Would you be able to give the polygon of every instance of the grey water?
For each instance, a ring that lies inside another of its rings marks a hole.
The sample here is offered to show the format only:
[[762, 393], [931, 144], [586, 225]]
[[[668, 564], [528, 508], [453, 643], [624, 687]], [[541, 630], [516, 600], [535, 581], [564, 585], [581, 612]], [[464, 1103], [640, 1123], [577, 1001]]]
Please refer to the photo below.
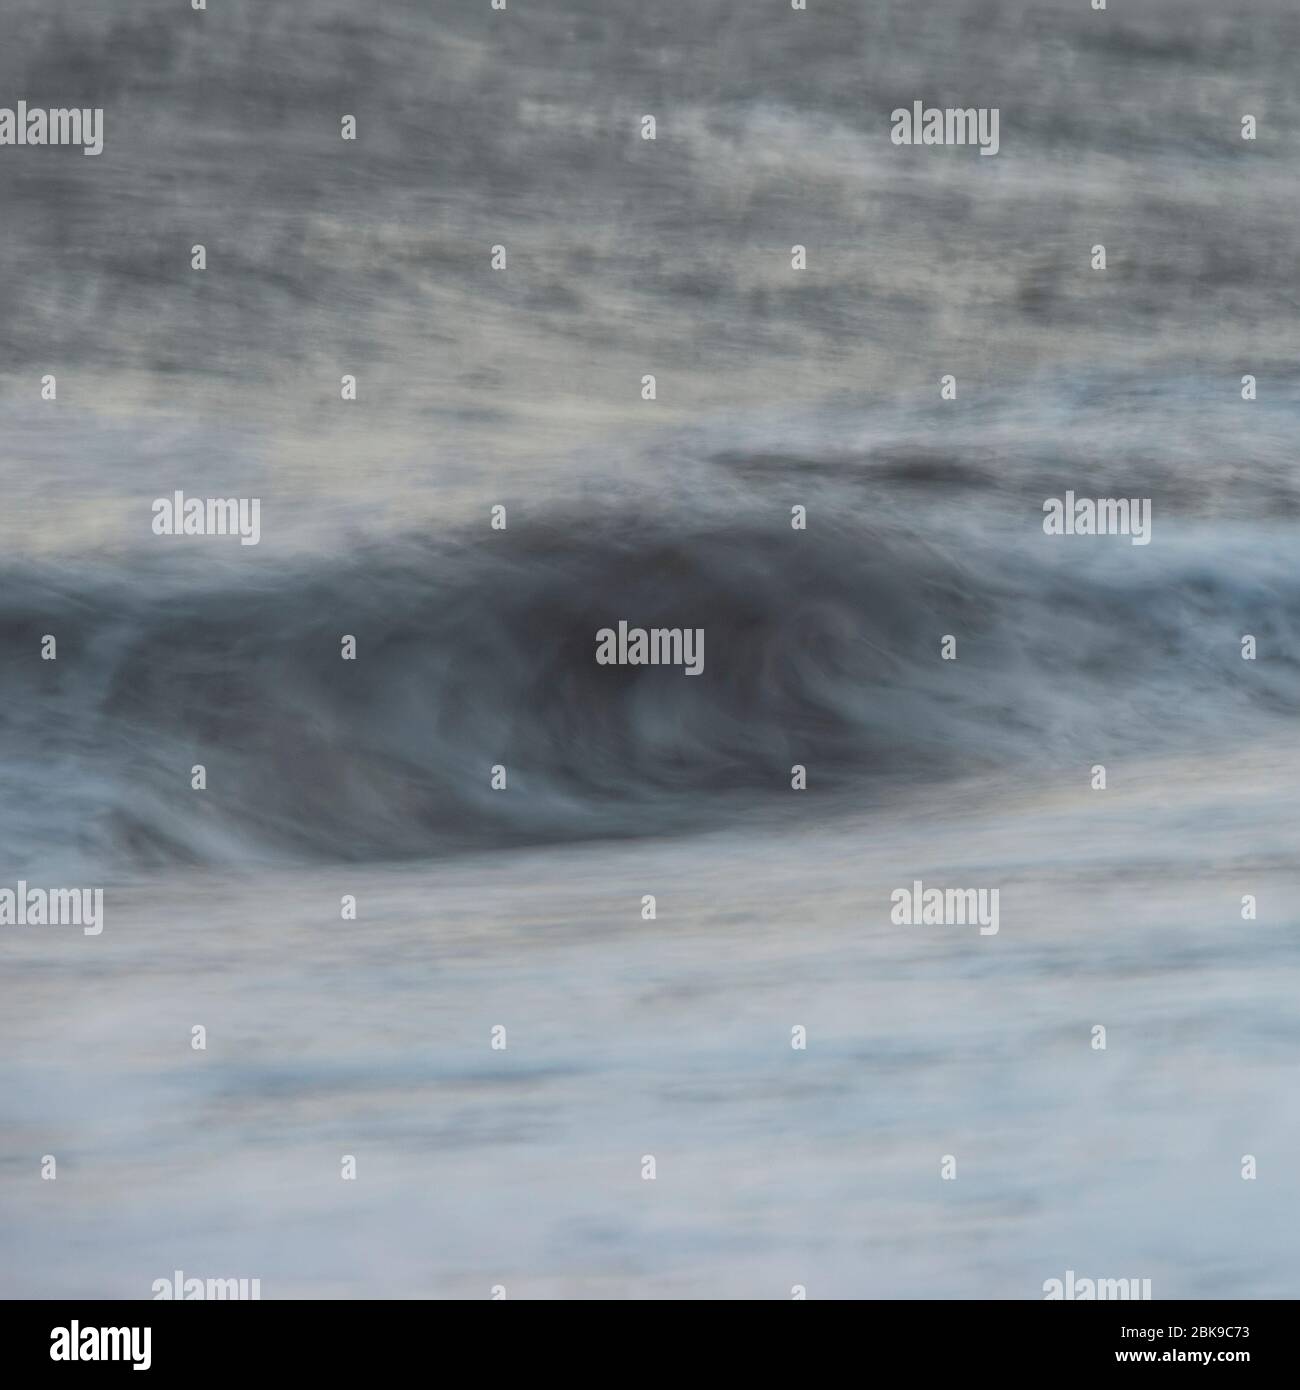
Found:
[[[1295, 1297], [1300, 844], [1300, 472], [1297, 468], [1296, 10], [1278, 0], [1113, 7], [1007, 0], [745, 6], [712, 0], [273, 6], [1, 0], [0, 102], [104, 107], [104, 152], [0, 148], [0, 885], [105, 885], [105, 931], [0, 924], [0, 1295], [144, 1298], [171, 1273], [261, 1278], [263, 1297], [779, 1297], [1038, 1298], [1051, 1277], [1151, 1278], [1155, 1297]], [[705, 672], [595, 665], [595, 631], [619, 620], [706, 630]], [[151, 502], [173, 494], [261, 498], [260, 544], [152, 534]], [[913, 104], [999, 107], [1000, 152], [891, 145], [890, 111]], [[1152, 542], [1044, 535], [1042, 502], [1066, 493], [1151, 499]], [[1000, 930], [891, 923], [890, 893], [915, 881], [1000, 889]]]

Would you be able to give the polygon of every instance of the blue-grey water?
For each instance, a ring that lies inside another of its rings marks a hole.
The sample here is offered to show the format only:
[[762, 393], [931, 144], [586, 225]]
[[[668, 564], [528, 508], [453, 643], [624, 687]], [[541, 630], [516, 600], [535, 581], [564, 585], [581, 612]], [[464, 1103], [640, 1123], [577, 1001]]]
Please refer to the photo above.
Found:
[[[105, 150], [0, 149], [0, 885], [105, 886], [105, 930], [0, 925], [0, 1294], [141, 1298], [170, 1273], [259, 1278], [266, 1296], [761, 1297], [1039, 1297], [1051, 1277], [1151, 1278], [1155, 1297], [1295, 1297], [1300, 843], [1300, 507], [1294, 59], [1300, 14], [1282, 0], [1161, 2], [1096, 12], [1077, 0], [811, 0], [807, 12], [714, 0], [352, 4], [1, 1], [0, 103], [104, 106]], [[705, 673], [595, 665], [595, 630], [618, 621], [705, 629]], [[1000, 108], [1000, 152], [891, 145], [889, 112], [913, 103]], [[153, 535], [151, 502], [173, 494], [261, 498], [261, 542]], [[1044, 535], [1042, 501], [1066, 493], [1151, 499], [1152, 542]], [[1000, 889], [1000, 930], [891, 923], [890, 892], [915, 881]]]

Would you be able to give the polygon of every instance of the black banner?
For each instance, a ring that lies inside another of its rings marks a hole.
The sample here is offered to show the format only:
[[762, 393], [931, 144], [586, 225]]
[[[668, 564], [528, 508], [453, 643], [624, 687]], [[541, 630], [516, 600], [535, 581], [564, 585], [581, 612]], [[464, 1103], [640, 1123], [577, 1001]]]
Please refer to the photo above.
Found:
[[[1293, 1302], [1084, 1302], [1071, 1306], [1018, 1302], [827, 1302], [824, 1316], [809, 1308], [792, 1314], [779, 1330], [765, 1317], [761, 1343], [765, 1360], [784, 1333], [791, 1355], [808, 1356], [807, 1331], [842, 1326], [868, 1361], [899, 1358], [918, 1369], [957, 1372], [1054, 1368], [1067, 1372], [1168, 1365], [1286, 1369], [1293, 1358], [1295, 1309]], [[424, 1302], [267, 1301], [227, 1302], [12, 1302], [2, 1307], [8, 1368], [30, 1374], [70, 1367], [171, 1376], [198, 1371], [318, 1371], [331, 1377], [409, 1365], [412, 1347], [427, 1345], [449, 1309]], [[694, 1303], [633, 1308], [625, 1302], [598, 1307], [596, 1328], [624, 1331], [638, 1341], [638, 1364], [646, 1365], [642, 1338], [664, 1347], [663, 1359], [680, 1369], [681, 1347], [663, 1341], [674, 1329], [712, 1345], [723, 1319], [746, 1318], [741, 1306]], [[531, 1370], [559, 1323], [594, 1329], [590, 1313], [566, 1311], [560, 1304], [519, 1301], [520, 1307], [486, 1310], [482, 1324], [460, 1303], [454, 1310], [458, 1337], [486, 1336], [494, 1364], [510, 1345], [528, 1346]], [[529, 1340], [524, 1343], [497, 1340], [504, 1331]], [[565, 1357], [582, 1357], [571, 1345]]]

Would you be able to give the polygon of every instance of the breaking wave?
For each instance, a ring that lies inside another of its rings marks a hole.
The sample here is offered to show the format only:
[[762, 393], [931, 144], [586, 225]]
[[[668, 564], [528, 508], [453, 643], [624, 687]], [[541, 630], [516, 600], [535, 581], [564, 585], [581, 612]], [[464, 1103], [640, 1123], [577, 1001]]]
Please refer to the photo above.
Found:
[[[754, 506], [724, 517], [586, 507], [493, 533], [486, 526], [437, 543], [410, 535], [339, 557], [252, 562], [250, 550], [195, 583], [152, 552], [134, 568], [30, 564], [3, 576], [0, 603], [0, 745], [6, 785], [0, 837], [11, 865], [68, 851], [113, 866], [331, 858], [401, 859], [494, 845], [677, 831], [791, 802], [791, 766], [806, 766], [809, 790], [798, 806], [826, 812], [901, 785], [997, 769], [1088, 764], [1118, 752], [1162, 750], [1194, 728], [1232, 732], [1249, 721], [1293, 718], [1300, 703], [1300, 641], [1300, 579], [1282, 544], [1204, 550], [1194, 540], [1138, 550], [1119, 538], [1049, 542], [1031, 522], [1020, 543], [957, 528], [943, 545], [887, 510], [866, 521], [857, 494], [837, 511], [823, 494], [806, 532], [790, 529], [788, 508]], [[702, 627], [705, 671], [595, 664], [596, 631], [621, 619], [646, 627]], [[1243, 662], [1239, 637], [1250, 632], [1268, 659]], [[341, 660], [342, 635], [357, 636], [357, 660]], [[40, 659], [44, 635], [57, 636], [57, 661]], [[192, 765], [206, 766], [207, 790], [191, 790]], [[507, 789], [491, 789], [493, 765], [506, 768]], [[956, 660], [940, 658], [944, 636], [957, 638]]]

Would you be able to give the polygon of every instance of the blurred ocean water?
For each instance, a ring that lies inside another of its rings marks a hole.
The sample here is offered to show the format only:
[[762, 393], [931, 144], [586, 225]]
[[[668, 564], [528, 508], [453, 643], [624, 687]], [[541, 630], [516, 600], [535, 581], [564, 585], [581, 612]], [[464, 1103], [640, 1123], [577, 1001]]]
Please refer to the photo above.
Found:
[[[111, 894], [106, 929], [89, 950], [78, 934], [28, 934], [7, 940], [4, 1294], [140, 1297], [170, 1271], [262, 1278], [263, 1296], [485, 1297], [502, 1282], [511, 1297], [788, 1297], [798, 1283], [813, 1297], [1038, 1298], [1050, 1277], [1151, 1278], [1154, 1297], [1290, 1297], [1296, 1269], [1288, 1212], [1300, 1140], [1294, 1104], [1296, 871], [1295, 758], [1240, 756], [1231, 767], [1135, 764], [1101, 811], [1089, 791], [968, 784], [826, 829], [474, 854], [425, 867], [157, 877]], [[890, 926], [889, 893], [912, 880], [1001, 885], [1000, 929]], [[58, 1154], [59, 1181], [39, 1183], [32, 1154]], [[1237, 892], [1258, 894], [1259, 921], [1240, 921]], [[359, 923], [337, 921], [343, 892], [358, 895]], [[206, 1054], [186, 1046], [195, 1021], [209, 1029]], [[641, 892], [657, 893], [657, 921], [640, 920]], [[357, 1157], [357, 1182], [339, 1181], [341, 1155]], [[1257, 1181], [1240, 1180], [1242, 1154], [1258, 1157]], [[1107, 1026], [1107, 1050], [1090, 1049], [1094, 1024]], [[956, 1182], [938, 1177], [946, 1154], [957, 1158]], [[656, 1156], [656, 1181], [640, 1180], [644, 1154]], [[507, 1050], [488, 1047], [497, 1024], [507, 1027]], [[790, 1048], [794, 1026], [807, 1028], [807, 1051]]]
[[[1280, 2], [1147, 4], [1140, 15], [1021, 0], [822, 4], [805, 13], [707, 0], [488, 6], [225, 3], [200, 17], [148, 0], [91, 9], [57, 0], [1, 0], [0, 101], [105, 107], [105, 152], [0, 149], [0, 884], [106, 884], [106, 931], [2, 927], [0, 1293], [140, 1297], [172, 1270], [261, 1278], [264, 1295], [675, 1296], [1033, 1297], [1062, 1273], [1152, 1279], [1156, 1296], [1294, 1296], [1300, 1271], [1287, 1237], [1296, 1162], [1298, 544], [1295, 8]], [[594, 665], [595, 630], [616, 620], [705, 628], [705, 674]], [[914, 880], [1001, 888], [1002, 929], [891, 926], [889, 892]], [[152, 535], [150, 503], [171, 493], [263, 499], [261, 544]], [[891, 146], [888, 114], [913, 102], [1001, 109], [1001, 152]], [[1043, 501], [1066, 493], [1151, 499], [1153, 542], [1043, 535]]]

